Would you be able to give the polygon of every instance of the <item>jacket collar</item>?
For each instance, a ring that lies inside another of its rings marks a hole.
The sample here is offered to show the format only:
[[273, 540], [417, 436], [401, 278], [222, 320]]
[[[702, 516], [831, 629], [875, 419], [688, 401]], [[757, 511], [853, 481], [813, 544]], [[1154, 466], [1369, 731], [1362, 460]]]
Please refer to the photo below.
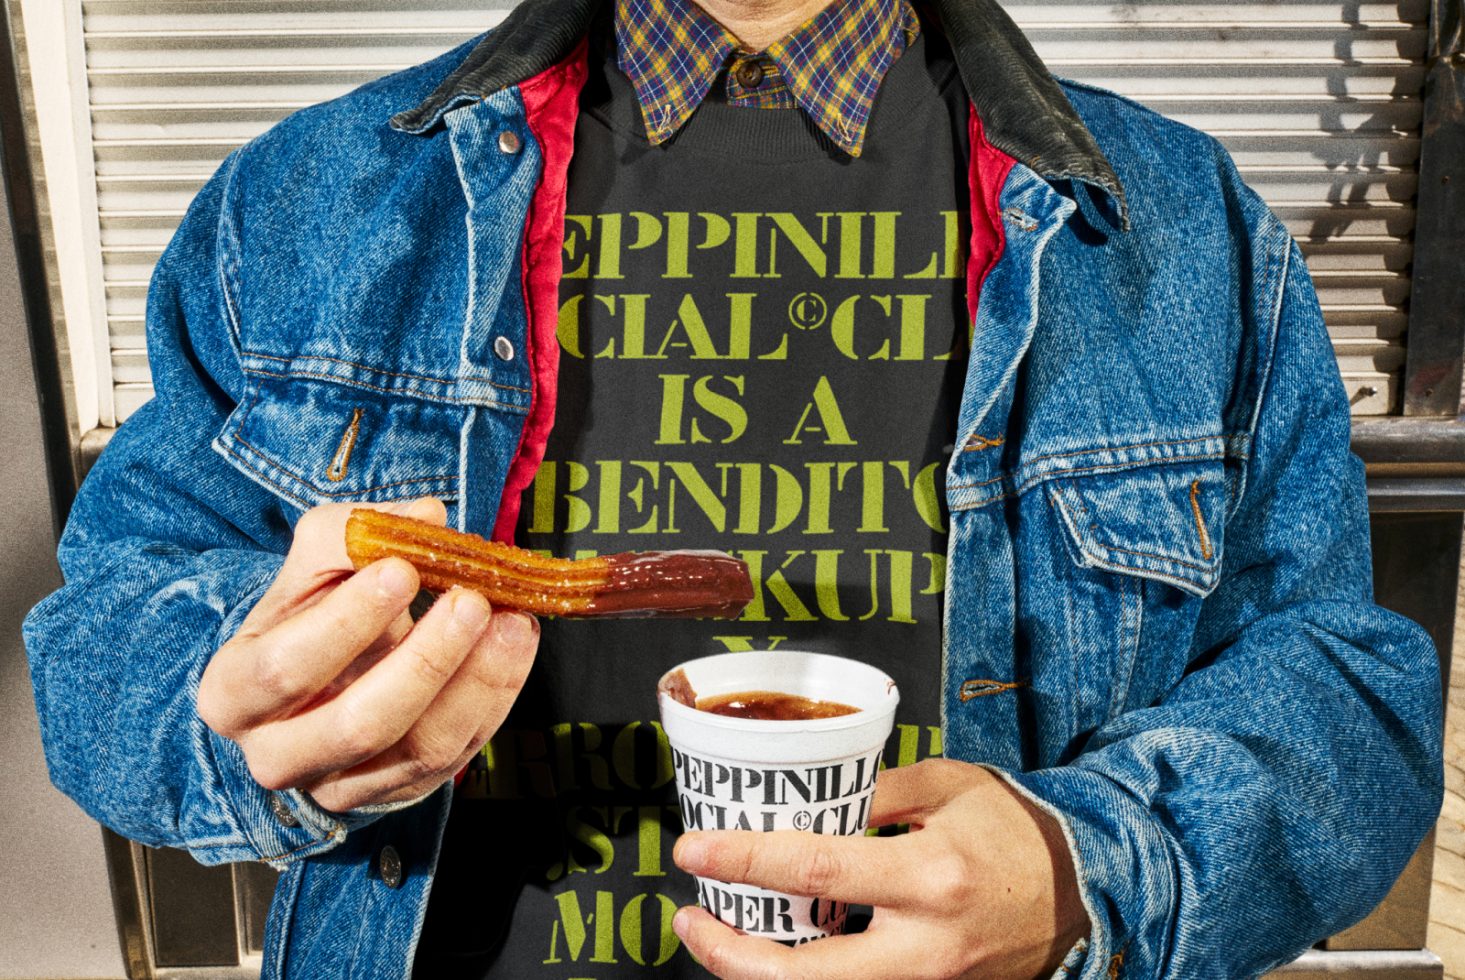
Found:
[[[1121, 224], [1127, 211], [1120, 181], [1085, 125], [1020, 30], [994, 0], [935, 0], [934, 10], [956, 58], [959, 71], [990, 144], [1048, 180], [1074, 180], [1090, 186], [1111, 197]], [[421, 134], [435, 126], [447, 111], [525, 81], [555, 65], [570, 54], [589, 29], [604, 0], [523, 0], [496, 29], [485, 36], [459, 65], [421, 105], [394, 116], [390, 123], [403, 132]]]

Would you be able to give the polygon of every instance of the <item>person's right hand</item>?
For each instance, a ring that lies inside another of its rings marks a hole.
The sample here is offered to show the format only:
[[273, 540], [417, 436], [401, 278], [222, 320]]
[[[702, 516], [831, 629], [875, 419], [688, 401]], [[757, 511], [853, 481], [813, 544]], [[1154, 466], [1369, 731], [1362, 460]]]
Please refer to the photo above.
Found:
[[438, 500], [392, 505], [330, 504], [310, 509], [298, 520], [292, 545], [277, 578], [234, 635], [213, 657], [200, 681], [196, 708], [205, 725], [241, 746], [254, 779], [267, 790], [302, 789], [328, 811], [419, 799], [453, 776], [493, 735], [521, 690], [537, 650], [539, 630], [535, 617], [518, 611], [494, 612], [479, 594], [457, 588], [441, 596], [415, 626], [407, 611], [420, 586], [416, 571], [401, 559], [385, 559], [354, 573], [344, 547], [344, 526], [352, 508], [366, 506], [444, 524], [445, 508]]

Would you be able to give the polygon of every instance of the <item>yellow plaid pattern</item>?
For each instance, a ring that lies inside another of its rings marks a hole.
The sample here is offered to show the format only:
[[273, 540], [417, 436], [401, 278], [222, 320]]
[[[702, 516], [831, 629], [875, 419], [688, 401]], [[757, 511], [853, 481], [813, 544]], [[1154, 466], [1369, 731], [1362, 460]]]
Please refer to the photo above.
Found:
[[729, 104], [758, 108], [801, 108], [832, 141], [851, 156], [860, 156], [876, 92], [888, 68], [919, 33], [919, 18], [909, 0], [837, 0], [796, 31], [759, 53], [745, 51], [729, 31], [689, 0], [616, 0], [615, 19], [618, 64], [634, 86], [649, 141], [656, 146], [673, 137], [701, 103], [721, 75]]

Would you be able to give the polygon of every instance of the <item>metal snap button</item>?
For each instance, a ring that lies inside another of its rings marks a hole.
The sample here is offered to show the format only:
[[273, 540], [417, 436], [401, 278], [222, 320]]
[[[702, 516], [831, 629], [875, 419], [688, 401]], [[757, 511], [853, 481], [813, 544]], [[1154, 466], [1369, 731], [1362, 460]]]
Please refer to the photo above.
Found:
[[500, 336], [494, 341], [494, 350], [497, 357], [501, 360], [506, 362], [512, 360], [515, 352], [514, 345], [506, 337]]
[[283, 796], [277, 793], [271, 793], [269, 800], [269, 804], [272, 814], [280, 825], [287, 828], [297, 827], [299, 823]]
[[743, 88], [752, 89], [759, 87], [764, 79], [764, 70], [761, 64], [755, 60], [750, 59], [739, 62], [734, 70], [734, 77]]
[[385, 846], [378, 856], [378, 868], [381, 879], [386, 886], [395, 889], [401, 885], [403, 877], [403, 870], [399, 853], [391, 846]]
[[518, 134], [511, 130], [505, 130], [499, 134], [498, 141], [499, 150], [506, 154], [516, 154], [522, 149], [522, 141]]

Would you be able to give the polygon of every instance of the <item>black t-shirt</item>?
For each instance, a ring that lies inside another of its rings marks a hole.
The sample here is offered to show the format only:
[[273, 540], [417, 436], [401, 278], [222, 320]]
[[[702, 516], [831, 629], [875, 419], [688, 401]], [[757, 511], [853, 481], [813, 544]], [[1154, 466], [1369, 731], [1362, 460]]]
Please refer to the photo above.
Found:
[[704, 976], [670, 930], [675, 908], [696, 902], [692, 880], [670, 862], [680, 822], [653, 690], [659, 675], [682, 660], [725, 651], [777, 648], [832, 652], [873, 663], [897, 679], [903, 698], [884, 762], [903, 765], [940, 752], [939, 687], [945, 555], [944, 475], [966, 361], [967, 102], [945, 42], [928, 27], [888, 72], [877, 98], [862, 157], [853, 160], [824, 138], [801, 111], [729, 107], [713, 92], [674, 140], [656, 149], [645, 142], [635, 97], [606, 43], [596, 44], [570, 171], [561, 303], [558, 408], [545, 462], [523, 502], [518, 544], [566, 556], [648, 549], [718, 548], [747, 560], [756, 582], [756, 598], [737, 622], [663, 620], [545, 621], [537, 666], [507, 723], [474, 763], [456, 795], [415, 966], [419, 980]]

